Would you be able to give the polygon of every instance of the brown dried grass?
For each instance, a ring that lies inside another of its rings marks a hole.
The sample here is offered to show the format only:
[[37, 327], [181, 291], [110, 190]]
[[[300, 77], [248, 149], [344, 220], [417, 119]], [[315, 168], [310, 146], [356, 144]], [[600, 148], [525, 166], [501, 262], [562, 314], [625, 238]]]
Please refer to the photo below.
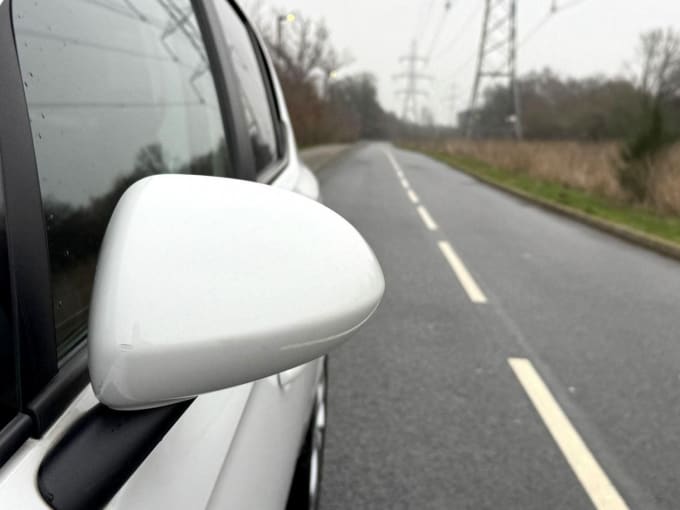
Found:
[[[453, 155], [473, 158], [505, 170], [527, 174], [536, 178], [553, 182], [613, 199], [622, 201], [631, 199], [619, 184], [617, 177], [617, 169], [621, 164], [619, 153], [621, 148], [616, 142], [590, 143], [570, 141], [534, 141], [518, 142], [506, 140], [494, 140], [476, 141], [455, 139], [446, 141], [438, 146]], [[647, 203], [645, 205], [661, 213], [680, 215], [680, 144], [676, 144], [668, 149], [653, 162], [654, 167], [651, 173]]]
[[649, 191], [648, 204], [660, 212], [680, 215], [680, 144], [676, 144], [667, 150], [657, 158], [649, 184]]

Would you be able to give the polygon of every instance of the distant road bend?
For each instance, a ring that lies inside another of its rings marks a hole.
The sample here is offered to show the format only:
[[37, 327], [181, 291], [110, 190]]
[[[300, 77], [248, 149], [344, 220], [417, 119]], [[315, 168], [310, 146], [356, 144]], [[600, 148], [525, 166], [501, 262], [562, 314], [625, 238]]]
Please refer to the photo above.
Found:
[[383, 144], [369, 144], [328, 165], [319, 174], [325, 202], [352, 222], [369, 241], [381, 262], [387, 280], [386, 296], [374, 318], [330, 359], [329, 425], [322, 497], [323, 510], [358, 508], [394, 509], [505, 508], [530, 509], [672, 509], [680, 507], [680, 264], [508, 196], [425, 156]]

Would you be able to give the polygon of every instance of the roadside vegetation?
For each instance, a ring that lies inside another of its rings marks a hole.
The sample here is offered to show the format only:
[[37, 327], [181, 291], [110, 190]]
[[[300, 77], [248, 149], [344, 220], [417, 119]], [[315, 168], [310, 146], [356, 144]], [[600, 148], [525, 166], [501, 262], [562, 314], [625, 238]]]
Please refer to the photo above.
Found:
[[663, 167], [658, 173], [659, 181], [652, 189], [661, 207], [632, 202], [616, 182], [616, 167], [614, 163], [618, 148], [615, 144], [582, 144], [574, 142], [467, 142], [458, 140], [447, 143], [414, 142], [402, 144], [406, 148], [420, 151], [481, 179], [519, 192], [523, 195], [563, 206], [591, 216], [619, 224], [680, 244], [680, 213], [671, 211], [680, 211], [680, 146], [676, 146]]
[[[529, 73], [520, 79], [520, 94], [525, 140], [513, 140], [512, 99], [509, 89], [501, 86], [486, 89], [481, 106], [475, 112], [461, 111], [457, 127], [407, 123], [382, 108], [378, 99], [375, 77], [368, 73], [350, 74], [347, 70], [353, 56], [335, 49], [325, 23], [295, 13], [295, 23], [285, 23], [288, 11], [266, 10], [260, 5], [252, 14], [270, 50], [286, 99], [298, 144], [303, 147], [329, 143], [349, 143], [362, 139], [394, 140], [415, 150], [421, 150], [463, 170], [531, 195], [680, 243], [680, 31], [657, 29], [641, 35], [638, 51], [621, 76], [571, 79], [548, 69]], [[474, 119], [473, 138], [464, 136], [468, 120]]]
[[508, 121], [512, 106], [509, 89], [501, 87], [487, 89], [483, 104], [478, 111], [461, 113], [461, 125], [471, 118], [475, 118], [474, 137], [411, 138], [405, 145], [426, 152], [467, 172], [538, 198], [562, 205], [680, 243], [680, 33], [672, 30], [654, 30], [641, 36], [636, 61], [629, 66], [629, 76], [616, 78], [594, 77], [580, 80], [563, 78], [549, 70], [529, 74], [521, 79], [521, 95], [525, 140], [518, 141], [511, 138], [512, 126]]

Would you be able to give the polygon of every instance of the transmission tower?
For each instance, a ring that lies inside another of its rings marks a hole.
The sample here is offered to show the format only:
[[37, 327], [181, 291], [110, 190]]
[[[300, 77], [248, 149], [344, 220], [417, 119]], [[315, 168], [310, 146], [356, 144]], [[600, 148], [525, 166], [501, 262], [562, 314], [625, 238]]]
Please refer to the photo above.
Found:
[[491, 80], [504, 80], [507, 84], [512, 97], [512, 110], [513, 114], [511, 118], [514, 129], [514, 134], [517, 139], [522, 139], [522, 121], [519, 89], [516, 77], [517, 33], [516, 27], [517, 7], [517, 0], [485, 0], [485, 9], [478, 56], [477, 68], [469, 106], [466, 117], [466, 133], [468, 137], [473, 137], [477, 119], [476, 109], [479, 98], [479, 93], [486, 81]]
[[397, 94], [404, 95], [403, 99], [402, 120], [408, 120], [409, 118], [414, 122], [419, 122], [420, 116], [418, 101], [418, 96], [427, 96], [427, 92], [419, 88], [419, 82], [422, 80], [431, 79], [431, 77], [418, 71], [419, 65], [427, 62], [426, 58], [418, 55], [416, 41], [414, 40], [411, 45], [411, 49], [410, 53], [399, 58], [399, 63], [406, 63], [406, 71], [393, 76], [395, 80], [405, 80], [405, 88], [397, 91]]

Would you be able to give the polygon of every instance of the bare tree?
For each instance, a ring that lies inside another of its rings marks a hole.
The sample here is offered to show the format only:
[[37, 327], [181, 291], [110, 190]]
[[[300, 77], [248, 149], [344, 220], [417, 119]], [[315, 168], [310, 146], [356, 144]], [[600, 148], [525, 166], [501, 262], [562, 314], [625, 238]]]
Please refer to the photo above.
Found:
[[641, 37], [639, 51], [641, 69], [639, 79], [639, 87], [642, 92], [655, 103], [671, 98], [680, 94], [680, 32], [670, 28], [666, 30], [658, 29], [644, 33]]
[[289, 22], [282, 25], [280, 20], [285, 20], [289, 14], [285, 11], [278, 10], [273, 12], [271, 17], [276, 25], [273, 32], [260, 8], [255, 18], [258, 27], [271, 51], [278, 72], [291, 80], [299, 82], [307, 82], [317, 73], [321, 75], [325, 81], [335, 72], [350, 63], [352, 59], [346, 54], [340, 55], [332, 45], [329, 31], [323, 20], [314, 21], [295, 13], [294, 22]]

